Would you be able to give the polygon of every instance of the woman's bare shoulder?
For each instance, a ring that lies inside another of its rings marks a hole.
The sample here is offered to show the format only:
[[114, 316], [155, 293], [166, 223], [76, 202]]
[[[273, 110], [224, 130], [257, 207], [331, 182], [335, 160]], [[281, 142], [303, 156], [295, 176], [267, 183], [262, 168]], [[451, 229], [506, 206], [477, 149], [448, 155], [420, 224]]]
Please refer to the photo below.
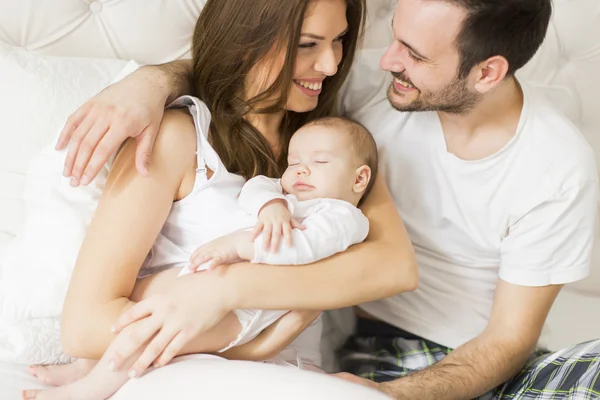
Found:
[[187, 169], [193, 169], [195, 164], [196, 156], [196, 132], [192, 117], [186, 110], [182, 109], [178, 110], [167, 110], [164, 115], [159, 129], [153, 149], [151, 160], [151, 169], [153, 164], [163, 170], [165, 169], [173, 171], [175, 169], [183, 172]]

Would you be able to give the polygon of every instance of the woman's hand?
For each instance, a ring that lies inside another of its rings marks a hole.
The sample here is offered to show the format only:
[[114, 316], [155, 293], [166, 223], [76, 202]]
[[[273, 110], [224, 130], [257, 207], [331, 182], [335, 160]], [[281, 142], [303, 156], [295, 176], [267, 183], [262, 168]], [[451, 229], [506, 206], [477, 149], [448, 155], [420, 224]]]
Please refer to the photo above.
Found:
[[71, 186], [85, 185], [92, 181], [108, 160], [128, 137], [135, 137], [138, 142], [136, 154], [136, 168], [140, 173], [147, 175], [154, 142], [163, 116], [165, 104], [169, 93], [166, 87], [160, 83], [160, 71], [151, 67], [145, 67], [136, 71], [119, 82], [108, 87], [85, 103], [73, 114], [68, 119], [59, 138], [56, 148], [60, 150], [68, 145], [68, 152], [65, 162], [64, 175], [71, 178]]
[[181, 353], [183, 348], [198, 335], [212, 328], [228, 314], [233, 308], [231, 303], [227, 301], [231, 296], [230, 292], [216, 282], [215, 274], [202, 274], [204, 279], [193, 279], [197, 274], [180, 277], [165, 294], [151, 297], [138, 303], [121, 315], [113, 328], [114, 334], [124, 330], [131, 339], [116, 352], [112, 360], [115, 371], [140, 348], [148, 343], [142, 354], [132, 367], [133, 376], [140, 376], [153, 362], [155, 366], [162, 366]]

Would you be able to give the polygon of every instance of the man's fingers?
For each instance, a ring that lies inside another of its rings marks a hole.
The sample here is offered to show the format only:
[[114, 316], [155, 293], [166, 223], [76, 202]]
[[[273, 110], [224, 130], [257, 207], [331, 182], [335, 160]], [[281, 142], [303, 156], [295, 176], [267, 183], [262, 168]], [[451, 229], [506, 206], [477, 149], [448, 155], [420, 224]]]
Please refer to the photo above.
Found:
[[56, 147], [55, 145], [56, 150], [62, 150], [69, 142], [69, 141], [76, 129], [81, 123], [87, 115], [89, 107], [86, 103], [74, 112], [67, 120], [62, 130], [57, 142]]
[[105, 122], [101, 122], [99, 121], [94, 124], [90, 130], [85, 136], [81, 142], [77, 151], [73, 165], [71, 176], [80, 181], [81, 184], [86, 185], [89, 183], [84, 175], [86, 169], [93, 153], [107, 131], [108, 128]]
[[65, 160], [64, 176], [76, 178], [74, 182], [78, 183], [80, 177], [74, 177], [74, 167], [80, 145], [86, 134], [92, 127], [93, 121], [89, 118], [83, 121], [76, 127], [74, 131], [70, 137], [67, 147], [67, 154]]
[[82, 183], [85, 182], [89, 183], [93, 180], [101, 169], [105, 166], [109, 159], [117, 150], [125, 138], [122, 135], [123, 129], [118, 127], [111, 127], [96, 147], [88, 164], [83, 174]]
[[140, 134], [136, 151], [136, 168], [142, 175], [147, 176], [149, 175], [149, 169], [153, 147], [155, 142], [158, 130], [155, 126], [150, 125], [145, 128], [143, 132]]

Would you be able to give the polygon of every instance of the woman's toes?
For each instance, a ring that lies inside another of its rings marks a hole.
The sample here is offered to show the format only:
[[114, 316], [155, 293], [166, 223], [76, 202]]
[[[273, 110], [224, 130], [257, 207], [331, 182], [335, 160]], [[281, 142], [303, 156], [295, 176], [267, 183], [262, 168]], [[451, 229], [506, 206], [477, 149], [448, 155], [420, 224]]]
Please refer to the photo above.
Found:
[[23, 400], [36, 399], [37, 395], [40, 391], [38, 390], [23, 390], [22, 393], [22, 398]]

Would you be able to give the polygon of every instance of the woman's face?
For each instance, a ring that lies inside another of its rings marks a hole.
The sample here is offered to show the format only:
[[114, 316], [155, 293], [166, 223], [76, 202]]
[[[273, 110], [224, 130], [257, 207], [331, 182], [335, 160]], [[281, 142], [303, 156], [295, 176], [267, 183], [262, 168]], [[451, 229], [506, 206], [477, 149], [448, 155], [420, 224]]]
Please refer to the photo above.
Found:
[[[297, 112], [307, 112], [316, 108], [321, 91], [322, 83], [326, 77], [335, 75], [343, 54], [343, 37], [347, 31], [348, 25], [346, 18], [346, 0], [313, 0], [309, 5], [303, 22], [292, 82], [285, 108], [287, 110]], [[262, 92], [272, 84], [281, 71], [284, 60], [284, 51], [255, 65], [247, 76], [247, 91], [252, 95]]]

